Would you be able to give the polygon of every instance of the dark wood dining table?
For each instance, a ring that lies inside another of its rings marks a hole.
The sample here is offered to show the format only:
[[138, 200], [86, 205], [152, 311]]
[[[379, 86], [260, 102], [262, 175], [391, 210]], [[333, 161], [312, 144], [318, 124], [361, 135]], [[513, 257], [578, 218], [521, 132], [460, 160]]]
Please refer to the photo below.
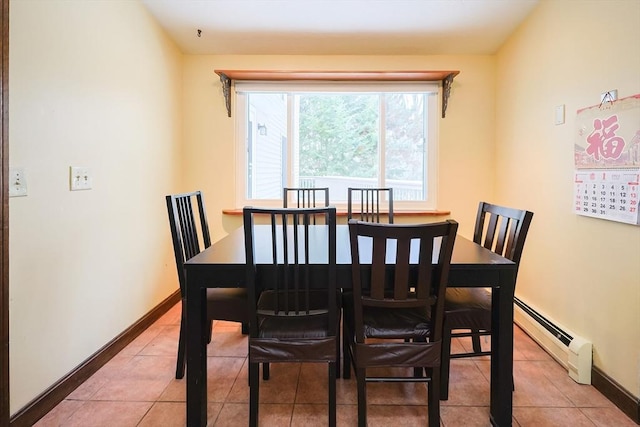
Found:
[[[490, 390], [490, 423], [495, 426], [511, 426], [512, 420], [513, 327], [513, 302], [516, 273], [515, 263], [459, 235], [454, 246], [449, 277], [449, 287], [492, 287], [492, 322]], [[187, 368], [186, 377], [187, 385], [186, 406], [188, 427], [205, 426], [207, 421], [207, 347], [208, 333], [204, 295], [206, 287], [243, 287], [245, 275], [244, 231], [241, 227], [192, 258], [185, 264], [187, 279], [186, 312], [187, 318]], [[337, 225], [337, 281], [341, 287], [348, 288], [351, 282], [351, 261], [348, 229], [347, 225]], [[256, 225], [256, 233], [264, 233], [264, 242], [269, 242], [271, 232], [269, 226]], [[260, 255], [259, 246], [256, 250], [256, 261], [267, 266], [271, 261]]]

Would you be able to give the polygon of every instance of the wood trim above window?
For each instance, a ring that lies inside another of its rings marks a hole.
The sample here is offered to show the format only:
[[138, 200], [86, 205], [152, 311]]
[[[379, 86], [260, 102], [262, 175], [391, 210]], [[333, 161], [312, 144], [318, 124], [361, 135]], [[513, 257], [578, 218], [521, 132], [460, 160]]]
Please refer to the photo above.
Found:
[[442, 98], [442, 118], [445, 117], [451, 87], [454, 77], [460, 73], [456, 70], [438, 71], [296, 71], [274, 70], [213, 70], [220, 76], [228, 115], [231, 118], [231, 81], [236, 80], [279, 81], [298, 81], [302, 80], [315, 81], [361, 81], [378, 82], [401, 81], [441, 81], [443, 85]]

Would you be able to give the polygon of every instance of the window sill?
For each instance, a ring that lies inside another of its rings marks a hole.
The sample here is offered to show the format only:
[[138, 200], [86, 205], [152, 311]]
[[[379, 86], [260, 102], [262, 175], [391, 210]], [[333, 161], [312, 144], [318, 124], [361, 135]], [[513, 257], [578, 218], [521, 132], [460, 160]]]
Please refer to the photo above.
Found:
[[[438, 210], [394, 210], [393, 214], [395, 217], [402, 216], [446, 216], [450, 215], [450, 211]], [[241, 216], [243, 211], [242, 209], [223, 209], [223, 215]], [[347, 210], [337, 210], [337, 217], [347, 216]]]

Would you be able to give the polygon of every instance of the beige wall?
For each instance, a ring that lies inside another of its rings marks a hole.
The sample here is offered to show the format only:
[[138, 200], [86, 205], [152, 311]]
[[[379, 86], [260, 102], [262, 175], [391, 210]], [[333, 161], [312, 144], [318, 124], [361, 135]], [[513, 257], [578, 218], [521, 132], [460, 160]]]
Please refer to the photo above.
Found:
[[[10, 199], [10, 350], [11, 410], [12, 414], [81, 363], [178, 288], [163, 197], [179, 185], [181, 125], [181, 54], [138, 2], [36, 1], [21, 0], [10, 3], [10, 165], [25, 167], [29, 196]], [[69, 192], [69, 169], [71, 165], [90, 167], [94, 175], [94, 190]]]
[[[593, 342], [594, 364], [636, 397], [640, 396], [640, 227], [573, 215], [573, 157], [576, 111], [580, 108], [599, 104], [601, 92], [617, 88], [620, 98], [640, 93], [640, 2], [623, 0], [581, 1], [555, 1], [543, 0], [526, 22], [509, 40], [497, 55], [496, 112], [497, 133], [496, 168], [496, 193], [498, 201], [530, 209], [535, 213], [524, 254], [518, 281], [517, 295], [563, 326]], [[566, 104], [566, 124], [554, 126], [554, 108], [561, 104]]]
[[440, 120], [439, 171], [438, 209], [451, 211], [451, 216], [460, 222], [461, 232], [471, 236], [477, 203], [481, 199], [490, 199], [493, 194], [494, 142], [495, 128], [495, 60], [493, 56], [398, 56], [392, 57], [346, 56], [185, 56], [183, 81], [184, 87], [185, 158], [186, 172], [185, 190], [200, 188], [205, 193], [213, 240], [217, 240], [241, 225], [240, 217], [221, 216], [221, 209], [238, 207], [235, 200], [235, 183], [236, 168], [241, 167], [235, 160], [234, 130], [236, 116], [227, 117], [221, 85], [214, 69], [284, 69], [355, 70], [462, 70], [454, 81], [446, 117]]

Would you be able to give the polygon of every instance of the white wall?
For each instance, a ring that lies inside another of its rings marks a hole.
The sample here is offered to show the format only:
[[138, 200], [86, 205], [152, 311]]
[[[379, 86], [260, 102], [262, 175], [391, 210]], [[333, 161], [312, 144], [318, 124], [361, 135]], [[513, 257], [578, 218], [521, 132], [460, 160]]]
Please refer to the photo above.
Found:
[[[10, 199], [10, 366], [11, 413], [15, 412], [102, 347], [177, 289], [177, 279], [171, 250], [164, 197], [179, 185], [181, 127], [181, 54], [137, 1], [35, 1], [23, 0], [10, 3], [10, 165], [25, 167], [29, 196]], [[69, 169], [70, 165], [90, 167], [94, 175], [93, 191], [69, 192]]]
[[[573, 215], [573, 199], [574, 143], [576, 110], [600, 103], [600, 93], [614, 89], [623, 97], [640, 93], [640, 2], [623, 0], [573, 1], [543, 1], [497, 55], [496, 111], [497, 134], [496, 167], [496, 191], [499, 201], [533, 210], [534, 217], [523, 256], [516, 295], [560, 324], [593, 342], [594, 364], [636, 397], [640, 396], [640, 227]], [[554, 126], [554, 109], [559, 104], [566, 104], [566, 124]]]
[[[233, 56], [185, 55], [183, 83], [184, 89], [185, 147], [186, 178], [184, 190], [202, 189], [205, 195], [213, 241], [217, 240], [241, 225], [241, 217], [221, 216], [222, 209], [238, 208], [235, 198], [235, 183], [236, 169], [241, 166], [236, 162], [234, 144], [235, 114], [228, 118], [220, 81], [214, 70], [223, 69], [348, 70], [461, 70], [454, 80], [445, 120], [440, 118], [439, 172], [438, 209], [451, 211], [451, 217], [460, 222], [460, 229], [463, 234], [471, 236], [478, 200], [484, 199], [490, 200], [493, 194], [495, 115], [495, 57], [489, 56]], [[428, 221], [434, 219], [398, 217], [398, 220]]]

